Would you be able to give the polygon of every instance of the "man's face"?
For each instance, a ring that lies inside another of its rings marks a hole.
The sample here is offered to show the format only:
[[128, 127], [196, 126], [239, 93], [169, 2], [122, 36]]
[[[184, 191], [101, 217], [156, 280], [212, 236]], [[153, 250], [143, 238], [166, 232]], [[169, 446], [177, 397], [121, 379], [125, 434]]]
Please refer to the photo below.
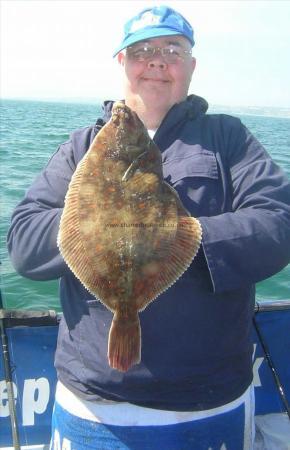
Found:
[[[144, 104], [151, 106], [155, 104], [168, 110], [174, 104], [186, 99], [191, 79], [195, 66], [196, 62], [190, 53], [191, 48], [188, 40], [182, 36], [169, 36], [151, 39], [137, 43], [118, 54], [118, 61], [124, 67], [125, 83], [125, 98], [130, 101], [136, 97], [141, 97]], [[151, 47], [155, 47], [159, 48], [170, 47], [177, 50], [181, 57], [172, 64], [161, 52], [157, 50], [148, 59], [147, 57], [140, 60], [137, 56], [139, 48], [143, 49], [145, 41]]]

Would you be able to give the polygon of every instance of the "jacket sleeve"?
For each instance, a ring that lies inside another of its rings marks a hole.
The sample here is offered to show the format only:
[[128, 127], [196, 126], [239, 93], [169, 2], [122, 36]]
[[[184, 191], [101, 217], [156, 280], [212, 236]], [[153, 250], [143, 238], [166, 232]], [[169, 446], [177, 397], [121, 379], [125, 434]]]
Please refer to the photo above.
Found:
[[239, 125], [235, 132], [230, 133], [228, 140], [225, 165], [229, 168], [228, 173], [228, 185], [231, 189], [232, 205], [232, 210], [212, 217], [200, 217], [203, 233], [203, 248], [210, 272], [214, 291], [218, 292], [256, 283], [273, 275], [285, 267], [290, 259], [290, 183], [283, 171], [277, 166], [254, 136], [238, 121]]
[[73, 155], [72, 140], [60, 146], [58, 150], [53, 156], [44, 170], [36, 179], [26, 193], [25, 197], [15, 209], [11, 219], [11, 224], [8, 233], [8, 250], [15, 269], [23, 276], [36, 280], [46, 280], [55, 279], [63, 275], [68, 269], [58, 250], [57, 243], [57, 234], [65, 196], [72, 175], [76, 166]]

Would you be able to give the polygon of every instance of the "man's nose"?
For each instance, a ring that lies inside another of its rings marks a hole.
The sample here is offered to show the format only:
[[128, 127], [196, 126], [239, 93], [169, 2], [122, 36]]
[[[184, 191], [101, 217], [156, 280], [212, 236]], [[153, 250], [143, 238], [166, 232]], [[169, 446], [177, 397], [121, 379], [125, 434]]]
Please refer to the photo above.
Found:
[[165, 61], [163, 56], [160, 51], [155, 51], [154, 55], [152, 55], [152, 56], [148, 62], [148, 68], [153, 68], [157, 67], [163, 70], [167, 68], [167, 64]]

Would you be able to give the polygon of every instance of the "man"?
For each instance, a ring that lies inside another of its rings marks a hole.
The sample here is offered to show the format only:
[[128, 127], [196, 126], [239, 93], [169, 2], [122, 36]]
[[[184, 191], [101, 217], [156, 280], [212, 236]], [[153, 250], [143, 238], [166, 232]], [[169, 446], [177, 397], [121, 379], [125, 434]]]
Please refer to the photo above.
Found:
[[290, 183], [257, 141], [238, 119], [223, 115], [206, 115], [207, 103], [200, 96], [186, 96], [196, 63], [190, 51], [194, 44], [193, 31], [187, 20], [171, 8], [160, 6], [146, 9], [126, 23], [123, 41], [115, 52], [124, 72], [125, 103], [137, 112], [162, 152], [164, 178], [175, 188], [188, 211], [199, 220], [203, 233], [202, 247], [190, 267], [178, 281], [140, 314], [142, 329], [142, 361], [124, 374], [110, 368], [106, 357], [108, 333], [112, 317], [111, 313], [89, 294], [70, 271], [59, 254], [56, 239], [65, 196], [71, 176], [98, 131], [110, 116], [112, 102], [106, 102], [104, 119], [98, 119], [96, 126], [76, 131], [68, 142], [62, 145], [27, 193], [14, 212], [8, 238], [8, 244], [12, 260], [19, 273], [40, 281], [60, 277], [60, 293], [64, 315], [60, 327], [55, 363], [59, 379], [53, 418], [52, 448], [91, 449], [128, 449], [173, 450], [221, 448], [231, 450], [251, 449], [253, 444], [253, 415], [251, 320], [253, 316], [255, 283], [278, 272], [290, 261]]
[[[137, 42], [132, 46], [124, 42], [122, 46], [126, 44], [126, 50], [118, 52], [118, 61], [124, 67], [125, 79], [125, 92], [126, 104], [136, 112], [148, 129], [152, 129], [156, 130], [169, 110], [173, 105], [186, 99], [193, 72], [195, 67], [195, 60], [191, 55], [191, 47], [193, 44], [193, 38], [189, 39], [181, 35], [158, 37], [145, 41]], [[157, 49], [164, 49], [169, 52], [166, 56]], [[151, 55], [152, 49], [156, 49], [153, 54]], [[159, 34], [160, 30], [156, 32]]]

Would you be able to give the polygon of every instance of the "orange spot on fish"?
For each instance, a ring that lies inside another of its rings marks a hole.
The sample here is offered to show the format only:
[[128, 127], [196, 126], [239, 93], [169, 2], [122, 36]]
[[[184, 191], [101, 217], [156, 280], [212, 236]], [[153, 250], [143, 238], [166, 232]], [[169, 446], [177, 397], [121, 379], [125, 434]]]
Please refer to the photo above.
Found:
[[103, 250], [103, 246], [101, 244], [97, 244], [95, 247], [96, 252], [101, 252]]

